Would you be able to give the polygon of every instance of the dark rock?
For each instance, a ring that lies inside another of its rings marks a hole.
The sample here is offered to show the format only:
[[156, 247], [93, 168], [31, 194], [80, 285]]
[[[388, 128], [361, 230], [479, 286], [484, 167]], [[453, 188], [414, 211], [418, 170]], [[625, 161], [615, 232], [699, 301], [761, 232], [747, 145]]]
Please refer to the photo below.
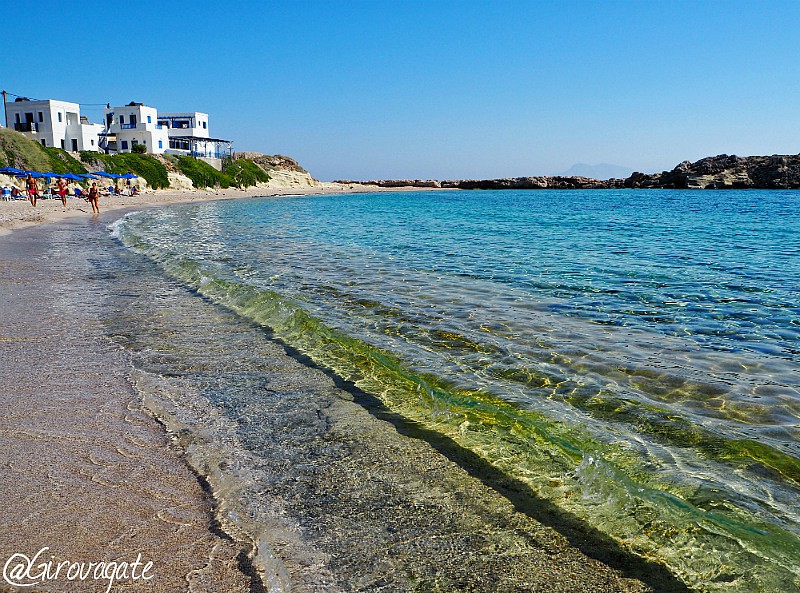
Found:
[[626, 179], [600, 180], [576, 176], [548, 176], [505, 178], [486, 180], [448, 180], [444, 181], [426, 180], [339, 181], [338, 183], [372, 185], [383, 187], [439, 187], [443, 188], [497, 190], [502, 189], [608, 189], [631, 188], [687, 189], [800, 189], [800, 155], [780, 155], [743, 157], [723, 154], [712, 157], [707, 157], [695, 162], [683, 161], [672, 170], [654, 174], [635, 172]]

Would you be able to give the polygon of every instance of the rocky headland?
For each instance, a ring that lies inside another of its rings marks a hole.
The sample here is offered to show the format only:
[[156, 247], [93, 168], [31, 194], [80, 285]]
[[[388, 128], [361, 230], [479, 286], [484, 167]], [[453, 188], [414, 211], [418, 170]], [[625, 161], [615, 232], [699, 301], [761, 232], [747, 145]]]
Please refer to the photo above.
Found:
[[407, 187], [458, 189], [609, 189], [636, 188], [682, 189], [800, 189], [800, 155], [782, 155], [741, 157], [723, 154], [694, 162], [684, 161], [671, 170], [653, 174], [634, 172], [629, 178], [601, 180], [577, 176], [541, 176], [478, 180], [378, 180], [364, 181], [342, 180], [334, 183], [354, 185], [371, 185], [384, 188]]

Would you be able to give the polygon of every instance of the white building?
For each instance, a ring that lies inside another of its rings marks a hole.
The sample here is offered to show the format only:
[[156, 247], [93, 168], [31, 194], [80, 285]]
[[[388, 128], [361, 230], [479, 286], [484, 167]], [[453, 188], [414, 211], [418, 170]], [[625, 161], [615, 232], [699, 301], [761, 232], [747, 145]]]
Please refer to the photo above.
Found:
[[169, 141], [169, 149], [167, 153], [193, 156], [211, 162], [215, 167], [219, 164], [215, 162], [230, 155], [231, 141], [209, 137], [208, 114], [200, 112], [159, 112], [158, 117], [158, 123], [167, 130]]
[[147, 154], [163, 154], [168, 148], [168, 138], [167, 129], [158, 123], [157, 109], [138, 103], [132, 102], [127, 105], [119, 107], [108, 107], [104, 108], [105, 120], [105, 127], [101, 135], [101, 147], [111, 153], [125, 153], [133, 151], [133, 147], [140, 144], [145, 145]]
[[43, 146], [60, 148], [73, 152], [81, 150], [100, 151], [99, 135], [102, 130], [102, 125], [89, 123], [88, 119], [80, 116], [80, 106], [75, 103], [52, 100], [31, 100], [21, 97], [5, 105], [9, 128], [15, 129], [34, 141], [40, 142]]

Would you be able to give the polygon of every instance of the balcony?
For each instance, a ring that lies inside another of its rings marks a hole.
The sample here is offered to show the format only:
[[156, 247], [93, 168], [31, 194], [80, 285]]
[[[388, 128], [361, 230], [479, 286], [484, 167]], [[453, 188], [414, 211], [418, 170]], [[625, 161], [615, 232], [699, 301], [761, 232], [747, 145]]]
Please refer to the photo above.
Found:
[[137, 127], [137, 123], [128, 123], [126, 124], [121, 124], [118, 126], [122, 129], [136, 129]]
[[34, 122], [24, 122], [22, 123], [15, 123], [13, 128], [17, 131], [22, 132], [37, 132], [38, 130], [37, 124]]

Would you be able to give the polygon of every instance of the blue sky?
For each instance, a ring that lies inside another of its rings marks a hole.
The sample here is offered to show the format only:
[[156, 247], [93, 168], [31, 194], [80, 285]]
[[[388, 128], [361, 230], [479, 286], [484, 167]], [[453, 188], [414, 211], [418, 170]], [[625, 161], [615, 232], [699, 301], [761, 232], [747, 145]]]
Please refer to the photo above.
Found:
[[25, 26], [6, 28], [4, 48], [0, 55], [0, 87], [14, 94], [81, 102], [83, 113], [99, 123], [102, 109], [91, 104], [142, 102], [165, 111], [197, 110], [209, 113], [211, 135], [234, 140], [234, 149], [291, 155], [319, 179], [428, 178], [486, 178], [560, 173], [575, 163], [611, 163], [649, 172], [670, 169], [679, 162], [717, 154], [795, 154], [800, 152], [800, 1], [585, 2], [447, 1], [369, 1], [139, 2], [35, 2], [39, 14], [22, 17]]

